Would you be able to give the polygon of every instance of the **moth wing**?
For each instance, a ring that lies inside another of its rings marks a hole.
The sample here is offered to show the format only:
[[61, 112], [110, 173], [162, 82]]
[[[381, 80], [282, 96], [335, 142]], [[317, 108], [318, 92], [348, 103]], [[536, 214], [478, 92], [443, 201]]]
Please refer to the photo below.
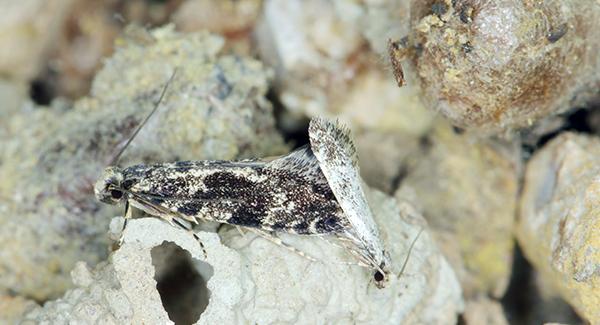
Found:
[[362, 187], [362, 181], [359, 175], [358, 160], [356, 150], [350, 136], [349, 130], [338, 123], [321, 118], [313, 118], [309, 126], [309, 135], [312, 151], [318, 160], [320, 168], [327, 179], [328, 183], [353, 229], [351, 235], [364, 244], [376, 261], [380, 261], [383, 257], [383, 248], [379, 238], [379, 233]]
[[326, 185], [327, 181], [319, 167], [319, 162], [308, 144], [286, 155], [276, 159], [268, 163], [268, 167], [275, 169], [286, 171], [305, 178], [316, 184], [321, 184]]
[[[165, 205], [165, 200], [159, 196], [155, 196], [146, 194], [136, 193], [132, 193], [134, 200], [134, 206], [143, 210], [152, 215], [155, 215], [169, 222], [175, 218], [179, 219], [187, 224], [187, 222], [197, 224], [198, 222], [195, 218], [182, 214], [176, 211], [171, 210], [170, 207]], [[151, 199], [163, 199], [157, 202]]]

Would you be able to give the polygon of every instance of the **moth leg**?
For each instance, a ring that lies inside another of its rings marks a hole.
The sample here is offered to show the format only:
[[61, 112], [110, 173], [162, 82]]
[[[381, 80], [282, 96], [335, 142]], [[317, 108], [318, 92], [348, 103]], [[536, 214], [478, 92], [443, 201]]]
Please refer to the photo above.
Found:
[[125, 212], [124, 216], [125, 220], [126, 221], [131, 218], [132, 218], [132, 210], [128, 201], [127, 200], [125, 208]]
[[235, 226], [235, 227], [241, 236], [245, 236], [245, 232], [243, 230], [240, 226]]
[[123, 229], [122, 227], [121, 233], [118, 240], [118, 246], [121, 247], [123, 243], [124, 239], [124, 232], [127, 226], [128, 220], [127, 216], [126, 218], [125, 216], [123, 224]]
[[189, 233], [196, 239], [200, 246], [202, 250], [205, 259], [208, 259], [207, 253], [205, 249], [205, 247], [200, 239], [194, 231], [184, 224], [175, 218], [171, 218], [173, 219], [170, 219], [170, 223], [179, 227], [185, 230]]
[[133, 217], [132, 216], [132, 209], [130, 206], [128, 200], [125, 205], [124, 221], [123, 224], [119, 238], [117, 242], [118, 247], [121, 247], [123, 243], [124, 239], [124, 232], [127, 226], [128, 220]]
[[352, 266], [356, 266], [364, 268], [370, 268], [370, 266], [361, 262], [355, 262], [337, 261], [331, 261], [330, 263], [334, 264]]
[[353, 240], [349, 238], [342, 236], [335, 237], [340, 241], [342, 247], [343, 247], [357, 260], [356, 265], [366, 268], [371, 269], [375, 269], [377, 268], [376, 264], [372, 261], [359, 250], [356, 248]]
[[[374, 268], [373, 267], [373, 265], [372, 265], [366, 261], [363, 255], [359, 252], [354, 249], [347, 247], [348, 250], [358, 261], [353, 264], [358, 266], [370, 269]], [[347, 262], [350, 263], [352, 262]]]
[[[355, 262], [336, 261], [332, 261], [331, 263], [344, 265], [355, 266], [370, 268], [371, 266], [361, 261]], [[336, 247], [348, 250], [348, 246], [342, 245], [330, 240], [323, 236], [319, 236], [319, 238], [325, 241], [329, 244]], [[353, 252], [352, 251], [352, 255], [356, 257], [355, 253]]]
[[271, 233], [257, 229], [251, 228], [249, 228], [249, 230], [266, 239], [279, 246], [281, 246], [297, 254], [302, 257], [307, 259], [310, 261], [316, 262], [317, 260], [304, 252], [284, 242], [278, 237], [272, 233]]

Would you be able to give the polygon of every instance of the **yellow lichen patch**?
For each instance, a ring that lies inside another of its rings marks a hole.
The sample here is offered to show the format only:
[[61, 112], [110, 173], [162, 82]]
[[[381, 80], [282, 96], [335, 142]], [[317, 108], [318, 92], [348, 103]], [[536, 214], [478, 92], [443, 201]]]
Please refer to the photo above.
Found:
[[[502, 296], [502, 290], [498, 291], [498, 287], [503, 288], [507, 283], [498, 283], [499, 279], [503, 279], [507, 282], [506, 274], [510, 273], [511, 267], [510, 260], [507, 260], [507, 252], [512, 250], [513, 246], [513, 242], [510, 238], [499, 238], [494, 240], [494, 242], [482, 242], [484, 243], [473, 242], [463, 248], [464, 250], [463, 255], [466, 267], [472, 272], [477, 274], [476, 278], [479, 286], [484, 290], [491, 293], [496, 296]], [[466, 236], [467, 232], [462, 234]], [[504, 239], [504, 242], [499, 241]]]

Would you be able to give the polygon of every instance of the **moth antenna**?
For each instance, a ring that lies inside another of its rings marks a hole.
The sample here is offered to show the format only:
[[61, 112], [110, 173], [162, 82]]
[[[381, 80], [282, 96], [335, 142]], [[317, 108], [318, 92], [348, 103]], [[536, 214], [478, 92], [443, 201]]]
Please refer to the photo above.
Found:
[[407, 256], [404, 261], [401, 269], [398, 275], [398, 277], [399, 279], [402, 275], [404, 271], [409, 259], [413, 249], [417, 241], [424, 230], [423, 226], [419, 231], [415, 238], [412, 242], [410, 246], [408, 251]]
[[138, 126], [122, 148], [119, 151], [114, 158], [110, 160], [109, 166], [116, 166], [121, 156], [130, 144], [135, 138], [139, 132], [142, 128], [155, 113], [159, 107], [169, 86], [174, 78], [178, 69], [179, 68], [175, 68], [172, 74], [167, 82], [163, 88], [159, 98], [155, 105], [153, 109]]

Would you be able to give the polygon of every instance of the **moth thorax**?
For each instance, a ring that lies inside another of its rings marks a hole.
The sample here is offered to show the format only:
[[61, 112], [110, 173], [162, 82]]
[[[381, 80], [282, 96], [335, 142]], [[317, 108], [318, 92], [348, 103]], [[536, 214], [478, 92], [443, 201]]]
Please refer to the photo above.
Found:
[[126, 194], [123, 190], [121, 186], [124, 177], [120, 168], [111, 166], [105, 169], [102, 175], [96, 183], [94, 187], [95, 195], [98, 200], [104, 203], [111, 204], [118, 204], [126, 199]]

